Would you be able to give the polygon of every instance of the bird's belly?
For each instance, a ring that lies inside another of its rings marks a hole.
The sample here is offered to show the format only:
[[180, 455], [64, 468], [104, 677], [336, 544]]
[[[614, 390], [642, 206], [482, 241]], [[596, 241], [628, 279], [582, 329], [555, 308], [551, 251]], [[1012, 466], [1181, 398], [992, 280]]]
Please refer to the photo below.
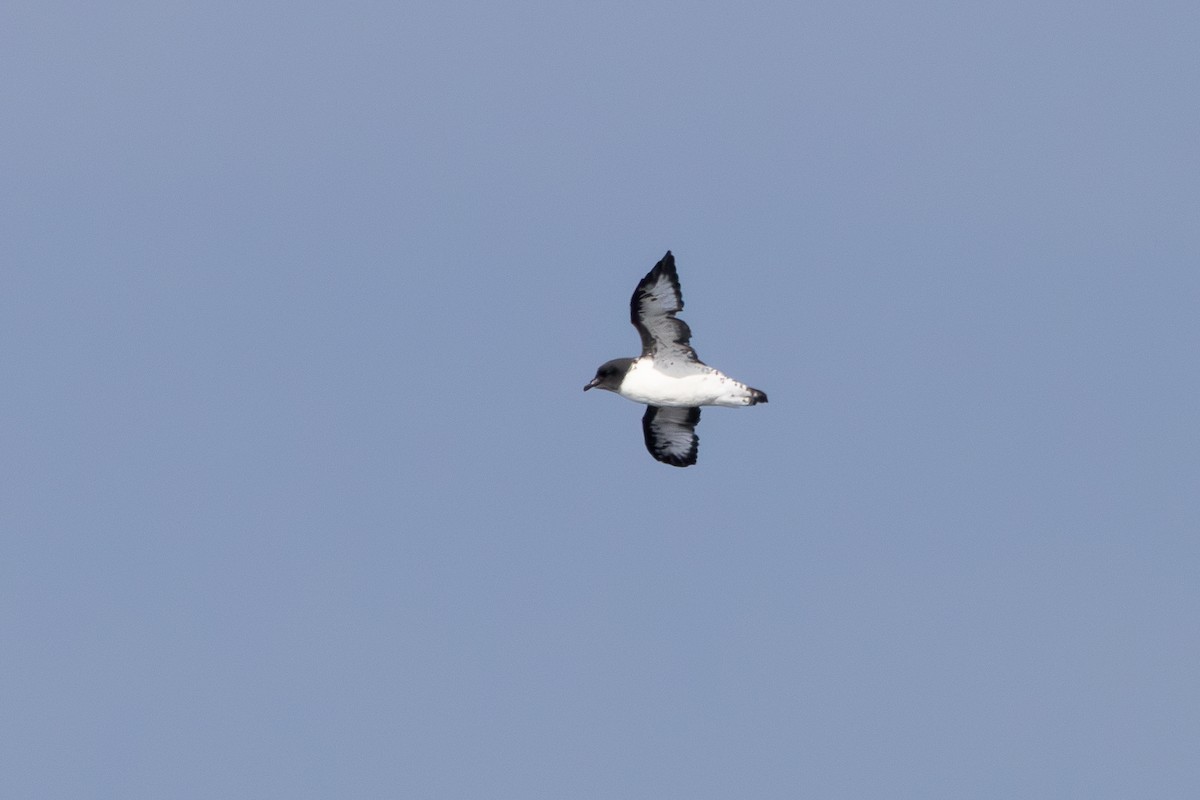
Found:
[[635, 402], [662, 407], [692, 407], [709, 405], [732, 406], [743, 406], [749, 404], [750, 396], [746, 386], [713, 369], [689, 375], [671, 375], [640, 362], [634, 364], [622, 383], [619, 394]]

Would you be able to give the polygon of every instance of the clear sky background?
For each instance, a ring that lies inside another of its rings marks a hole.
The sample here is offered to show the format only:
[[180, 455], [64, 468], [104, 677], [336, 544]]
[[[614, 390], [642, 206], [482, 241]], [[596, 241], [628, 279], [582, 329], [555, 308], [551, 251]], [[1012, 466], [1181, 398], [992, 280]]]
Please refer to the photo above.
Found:
[[[1200, 788], [1200, 9], [1195, 2], [435, 3], [369, 2], [9, 2], [0, 14], [0, 375], [0, 796], [16, 798], [1197, 798]], [[769, 406], [705, 411], [698, 466], [670, 469], [644, 452], [638, 405], [581, 389], [602, 361], [639, 352], [626, 305], [637, 280], [670, 248], [676, 255], [699, 356], [771, 395]]]

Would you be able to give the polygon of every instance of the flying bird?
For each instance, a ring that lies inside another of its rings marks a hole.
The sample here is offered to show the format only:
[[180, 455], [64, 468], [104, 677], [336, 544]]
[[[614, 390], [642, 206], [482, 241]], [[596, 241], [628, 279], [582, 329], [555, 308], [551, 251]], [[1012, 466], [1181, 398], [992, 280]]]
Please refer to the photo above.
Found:
[[694, 430], [700, 421], [700, 405], [739, 407], [768, 402], [766, 394], [733, 379], [700, 361], [690, 344], [691, 331], [687, 323], [675, 316], [684, 306], [673, 254], [669, 251], [639, 283], [631, 297], [631, 320], [641, 336], [643, 348], [641, 357], [613, 359], [601, 365], [584, 389], [601, 388], [647, 406], [642, 422], [646, 448], [656, 460], [676, 467], [686, 467], [696, 463], [699, 439]]

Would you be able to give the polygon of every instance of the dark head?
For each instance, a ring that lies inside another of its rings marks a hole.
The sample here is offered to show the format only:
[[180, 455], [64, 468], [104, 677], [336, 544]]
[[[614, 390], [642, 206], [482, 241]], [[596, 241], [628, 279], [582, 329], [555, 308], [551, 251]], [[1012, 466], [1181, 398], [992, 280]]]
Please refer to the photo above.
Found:
[[621, 358], [608, 361], [599, 367], [594, 378], [584, 387], [584, 391], [593, 388], [599, 388], [610, 391], [617, 392], [634, 359], [630, 358]]

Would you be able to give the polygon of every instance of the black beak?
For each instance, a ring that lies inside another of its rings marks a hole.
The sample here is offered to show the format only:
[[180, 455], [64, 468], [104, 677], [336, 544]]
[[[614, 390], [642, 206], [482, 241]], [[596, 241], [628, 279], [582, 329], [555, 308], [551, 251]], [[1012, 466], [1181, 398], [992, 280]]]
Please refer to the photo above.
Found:
[[597, 386], [601, 382], [599, 377], [595, 378], [582, 388], [586, 391]]

